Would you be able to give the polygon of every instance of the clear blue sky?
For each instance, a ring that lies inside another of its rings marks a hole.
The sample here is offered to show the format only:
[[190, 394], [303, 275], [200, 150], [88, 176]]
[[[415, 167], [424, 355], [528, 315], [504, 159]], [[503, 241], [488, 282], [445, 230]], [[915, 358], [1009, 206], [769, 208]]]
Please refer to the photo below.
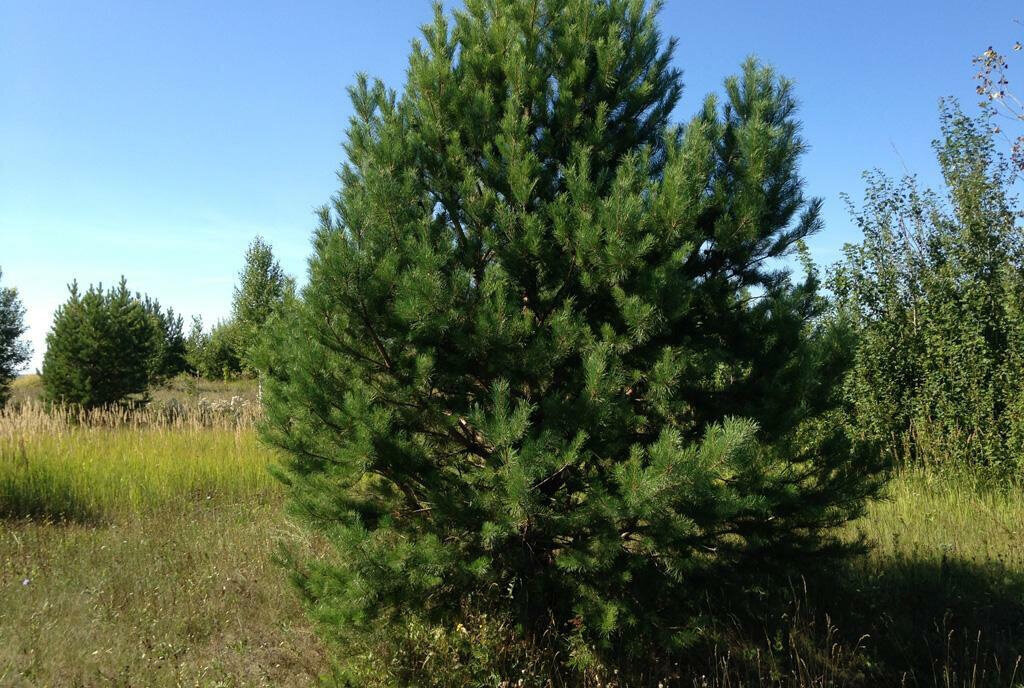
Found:
[[[267, 2], [227, 0], [55, 2], [51, 0], [0, 1], [0, 262], [3, 284], [17, 286], [26, 305], [38, 367], [54, 309], [65, 299], [68, 281], [113, 283], [124, 273], [132, 289], [148, 292], [187, 316], [199, 313], [208, 324], [228, 314], [232, 286], [248, 241], [258, 233], [270, 240], [286, 269], [303, 281], [314, 210], [335, 191], [344, 129], [350, 110], [344, 90], [359, 70], [401, 87], [409, 43], [432, 13], [427, 0], [359, 0]], [[810, 151], [802, 167], [810, 192], [825, 198], [826, 228], [811, 244], [819, 262], [833, 261], [843, 243], [857, 238], [838, 194], [861, 194], [861, 171], [875, 166], [897, 175], [907, 168], [932, 181], [936, 172], [929, 145], [937, 130], [936, 105], [940, 95], [958, 95], [974, 107], [971, 57], [991, 44], [1007, 49], [1024, 30], [1012, 21], [1024, 14], [1020, 0], [725, 1], [666, 0], [662, 30], [681, 39], [676, 57], [687, 85], [676, 119], [689, 118], [706, 92], [716, 90], [747, 54], [756, 54], [796, 81]]]

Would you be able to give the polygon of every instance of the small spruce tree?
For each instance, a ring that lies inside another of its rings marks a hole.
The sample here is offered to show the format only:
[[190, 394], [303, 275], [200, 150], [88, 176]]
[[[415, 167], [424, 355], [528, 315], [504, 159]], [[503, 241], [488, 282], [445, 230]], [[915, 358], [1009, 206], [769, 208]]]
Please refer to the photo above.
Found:
[[28, 361], [31, 355], [31, 347], [22, 337], [27, 329], [24, 320], [25, 310], [18, 296], [17, 289], [3, 286], [0, 290], [0, 409], [4, 406], [9, 398], [11, 382]]
[[58, 308], [51, 331], [47, 335], [47, 349], [44, 356], [42, 374], [45, 396], [49, 401], [91, 408], [122, 402], [134, 395], [144, 394], [148, 388], [160, 339], [157, 325], [141, 300], [130, 293], [123, 277], [118, 286], [105, 291], [102, 286], [92, 286], [83, 294], [75, 283], [69, 285], [70, 299]]
[[[815, 555], [845, 551], [830, 529], [857, 515], [877, 486], [876, 468], [849, 440], [821, 368], [836, 359], [817, 323], [821, 305], [813, 275], [796, 282], [778, 262], [819, 226], [819, 202], [805, 198], [797, 167], [803, 149], [790, 84], [753, 60], [684, 127], [668, 126], [682, 83], [656, 25], [657, 5], [615, 0], [470, 0], [451, 20], [440, 8], [413, 49], [402, 95], [361, 77], [351, 91], [353, 108], [339, 195], [320, 214], [306, 289], [281, 315], [257, 361], [267, 375], [265, 438], [285, 450], [293, 508], [338, 547], [336, 559], [296, 564], [296, 578], [327, 633], [344, 643], [340, 678], [354, 685], [476, 685], [501, 676], [538, 682], [621, 671], [623, 685], [643, 685], [669, 673], [672, 658], [696, 637], [700, 601], [711, 587], [772, 571], [791, 572]], [[493, 652], [459, 641], [459, 627], [501, 629]], [[436, 658], [454, 646], [465, 650], [441, 666]], [[526, 670], [546, 656], [546, 674]], [[531, 648], [514, 661], [511, 647]]]

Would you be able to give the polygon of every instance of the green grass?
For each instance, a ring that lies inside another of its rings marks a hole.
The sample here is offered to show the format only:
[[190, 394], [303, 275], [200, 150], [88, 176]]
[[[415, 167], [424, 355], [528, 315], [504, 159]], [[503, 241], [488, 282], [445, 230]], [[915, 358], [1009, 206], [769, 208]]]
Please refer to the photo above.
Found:
[[[87, 418], [42, 411], [30, 403], [0, 416], [0, 686], [298, 686], [312, 684], [330, 665], [272, 553], [284, 542], [309, 558], [328, 556], [324, 544], [310, 539], [283, 515], [283, 491], [266, 470], [276, 457], [256, 439], [250, 407], [209, 412], [191, 406], [180, 414], [102, 412]], [[864, 518], [846, 529], [850, 537], [864, 536], [873, 545], [869, 553], [836, 571], [812, 573], [766, 594], [781, 604], [730, 609], [726, 626], [683, 673], [683, 686], [1023, 686], [1024, 671], [1017, 663], [1024, 648], [1024, 485], [993, 486], [966, 473], [941, 475], [921, 470], [903, 470], [890, 483], [886, 500], [873, 504]]]
[[714, 663], [694, 663], [707, 678], [695, 686], [923, 686], [944, 688], [993, 686], [1020, 688], [1024, 682], [1024, 488], [1016, 484], [993, 485], [967, 472], [939, 474], [928, 470], [911, 468], [899, 471], [887, 487], [885, 498], [869, 506], [867, 515], [846, 528], [850, 538], [865, 537], [870, 552], [836, 569], [812, 572], [767, 595], [776, 603], [745, 617], [740, 609], [708, 658]]
[[257, 440], [250, 413], [229, 411], [210, 414], [193, 407], [173, 417], [157, 412], [100, 411], [85, 417], [61, 412], [49, 413], [29, 404], [0, 416], [0, 686], [309, 686], [324, 667], [324, 656], [280, 567], [271, 560], [282, 541], [312, 557], [318, 551], [284, 516], [282, 488], [267, 471], [275, 456]]
[[870, 659], [906, 674], [905, 685], [940, 686], [1024, 686], [1024, 542], [1024, 487], [1014, 483], [991, 484], [965, 470], [941, 473], [920, 469], [903, 471], [890, 483], [886, 500], [872, 505], [867, 516], [851, 527], [873, 544], [870, 554], [853, 564], [844, 588], [822, 591], [815, 605], [831, 611], [834, 624], [849, 624], [847, 637], [865, 635]]
[[902, 471], [887, 487], [885, 499], [871, 505], [868, 516], [854, 526], [876, 543], [875, 557], [910, 556], [938, 561], [947, 559], [999, 562], [1017, 570], [1024, 570], [1024, 486], [1010, 482], [1002, 484], [981, 479], [966, 469], [944, 473], [910, 469]]
[[167, 422], [159, 417], [134, 416], [134, 423], [126, 423], [114, 412], [93, 413], [92, 423], [79, 423], [72, 415], [44, 414], [40, 407], [30, 406], [8, 413], [0, 413], [0, 517], [25, 517], [88, 521], [107, 520], [123, 514], [135, 514], [188, 500], [225, 499], [250, 502], [274, 494], [278, 485], [267, 470], [273, 456], [259, 441], [249, 423], [231, 418], [212, 418], [204, 424], [198, 416], [183, 416]]
[[125, 517], [102, 527], [22, 521], [0, 527], [0, 687], [194, 686], [309, 686], [324, 667], [323, 650], [309, 627], [282, 570], [270, 560], [278, 541], [302, 542], [282, 516], [279, 503], [246, 504], [182, 501], [176, 507]]

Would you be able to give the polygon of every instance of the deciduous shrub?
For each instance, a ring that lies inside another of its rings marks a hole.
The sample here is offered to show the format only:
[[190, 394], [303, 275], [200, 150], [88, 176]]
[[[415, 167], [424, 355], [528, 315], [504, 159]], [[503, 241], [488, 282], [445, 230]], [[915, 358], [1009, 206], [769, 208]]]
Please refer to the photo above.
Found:
[[855, 409], [859, 428], [899, 456], [939, 462], [952, 461], [1014, 469], [1019, 466], [1024, 444], [1024, 239], [1011, 190], [1012, 170], [993, 147], [991, 117], [970, 118], [948, 101], [941, 111], [942, 137], [934, 143], [947, 191], [922, 190], [912, 176], [896, 182], [879, 173], [870, 174], [863, 207], [853, 212], [864, 240], [845, 249], [845, 260], [837, 266], [830, 282], [837, 296], [840, 317], [852, 324], [857, 336], [855, 362], [847, 382], [847, 397]]
[[31, 354], [31, 347], [22, 338], [27, 329], [24, 320], [25, 310], [20, 300], [16, 289], [9, 287], [0, 288], [0, 409], [6, 404], [10, 394], [10, 384], [17, 374], [28, 361]]

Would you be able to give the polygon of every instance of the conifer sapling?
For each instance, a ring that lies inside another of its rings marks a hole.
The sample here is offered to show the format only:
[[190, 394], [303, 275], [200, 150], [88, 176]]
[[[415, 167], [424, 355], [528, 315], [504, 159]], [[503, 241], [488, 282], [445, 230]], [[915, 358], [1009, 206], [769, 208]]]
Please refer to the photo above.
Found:
[[[815, 330], [820, 301], [813, 276], [796, 283], [778, 260], [819, 227], [819, 201], [805, 198], [797, 164], [803, 150], [790, 83], [753, 60], [684, 127], [669, 122], [681, 93], [681, 75], [672, 65], [673, 42], [660, 39], [655, 6], [617, 0], [470, 0], [451, 17], [439, 9], [412, 50], [405, 89], [399, 94], [361, 77], [351, 91], [353, 107], [339, 194], [320, 213], [307, 284], [258, 358], [267, 376], [265, 437], [288, 452], [285, 470], [294, 509], [336, 544], [336, 558], [300, 565], [295, 574], [320, 621], [347, 644], [399, 628], [376, 670], [392, 671], [405, 630], [423, 625], [445, 630], [477, 613], [499, 620], [526, 644], [554, 643], [566, 671], [654, 665], [694, 639], [694, 612], [707, 583], [752, 570], [792, 570], [809, 555], [843, 549], [829, 529], [857, 515], [877, 484], [872, 465], [857, 458], [820, 373], [829, 356]], [[401, 680], [428, 684], [429, 677], [413, 672]], [[348, 667], [367, 656], [348, 648]]]

